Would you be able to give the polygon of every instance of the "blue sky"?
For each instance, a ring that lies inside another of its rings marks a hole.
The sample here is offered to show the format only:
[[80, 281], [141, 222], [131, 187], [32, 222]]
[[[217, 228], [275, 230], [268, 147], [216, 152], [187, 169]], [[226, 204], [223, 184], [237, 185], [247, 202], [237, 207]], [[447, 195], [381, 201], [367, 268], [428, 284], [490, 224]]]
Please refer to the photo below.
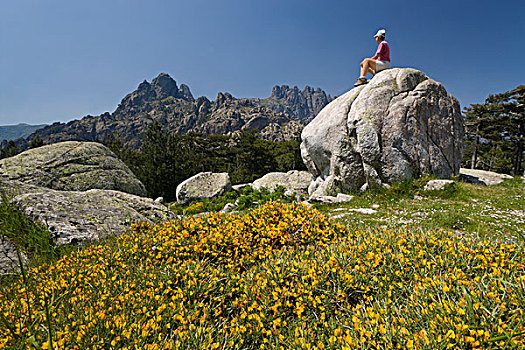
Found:
[[439, 82], [465, 106], [483, 102], [488, 94], [507, 91], [525, 82], [525, 1], [444, 0], [440, 1], [307, 1], [266, 0], [178, 1], [91, 0], [87, 1], [1, 0], [0, 5], [0, 126], [24, 122], [34, 124], [70, 120], [114, 110], [122, 98], [145, 79], [149, 81], [161, 72], [168, 72], [177, 82], [189, 85], [194, 96], [204, 95], [213, 100], [220, 91], [227, 91], [238, 97], [268, 97], [276, 84], [319, 87], [333, 95], [339, 95], [350, 89], [358, 75], [359, 61], [373, 55], [377, 45], [372, 37], [379, 28], [386, 28], [393, 67], [412, 67], [420, 69]]

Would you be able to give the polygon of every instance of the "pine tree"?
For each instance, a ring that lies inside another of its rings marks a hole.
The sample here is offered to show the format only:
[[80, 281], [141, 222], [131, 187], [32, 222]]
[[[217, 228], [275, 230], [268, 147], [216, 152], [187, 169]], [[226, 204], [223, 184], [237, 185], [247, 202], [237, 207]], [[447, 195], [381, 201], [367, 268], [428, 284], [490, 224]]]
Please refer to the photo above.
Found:
[[464, 109], [464, 117], [467, 137], [466, 142], [468, 147], [465, 155], [470, 158], [470, 167], [509, 173], [515, 176], [521, 173], [523, 167], [523, 159], [525, 135], [525, 86], [521, 85], [510, 91], [503, 93], [489, 96], [483, 104], [474, 104]]
[[30, 150], [31, 149], [40, 147], [44, 145], [44, 143], [40, 136], [38, 135], [36, 135], [36, 137], [32, 139], [29, 145]]
[[514, 176], [520, 174], [522, 170], [525, 136], [525, 85], [521, 85], [508, 92], [491, 96], [486, 100], [497, 109], [497, 121], [501, 126], [501, 132], [504, 139], [512, 143], [512, 167], [510, 173]]
[[20, 153], [20, 151], [13, 140], [9, 140], [4, 150], [3, 149], [0, 155], [0, 159], [2, 158], [6, 158], [11, 157]]

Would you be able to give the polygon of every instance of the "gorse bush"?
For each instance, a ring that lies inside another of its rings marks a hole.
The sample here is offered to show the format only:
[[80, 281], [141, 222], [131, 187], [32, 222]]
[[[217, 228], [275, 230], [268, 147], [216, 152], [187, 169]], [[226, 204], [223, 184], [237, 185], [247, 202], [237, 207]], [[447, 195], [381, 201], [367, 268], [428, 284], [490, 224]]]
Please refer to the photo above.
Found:
[[134, 232], [120, 237], [111, 244], [92, 246], [64, 257], [55, 264], [34, 269], [22, 280], [1, 291], [0, 298], [0, 346], [12, 348], [145, 349], [221, 349], [240, 348], [244, 349], [407, 348], [431, 349], [518, 348], [525, 346], [524, 310], [525, 304], [525, 256], [517, 245], [486, 241], [441, 231], [376, 230], [367, 232], [353, 231], [300, 204], [269, 203], [242, 216], [215, 214], [168, 222], [152, 227], [144, 223], [134, 226]]

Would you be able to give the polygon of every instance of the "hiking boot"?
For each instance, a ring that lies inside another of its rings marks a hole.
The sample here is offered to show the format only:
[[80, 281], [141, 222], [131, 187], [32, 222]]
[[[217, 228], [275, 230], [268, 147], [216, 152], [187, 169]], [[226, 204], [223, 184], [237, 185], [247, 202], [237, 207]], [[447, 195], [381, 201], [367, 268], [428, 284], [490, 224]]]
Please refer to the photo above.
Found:
[[367, 83], [368, 81], [367, 82], [366, 78], [358, 78], [358, 79], [354, 85], [356, 87]]

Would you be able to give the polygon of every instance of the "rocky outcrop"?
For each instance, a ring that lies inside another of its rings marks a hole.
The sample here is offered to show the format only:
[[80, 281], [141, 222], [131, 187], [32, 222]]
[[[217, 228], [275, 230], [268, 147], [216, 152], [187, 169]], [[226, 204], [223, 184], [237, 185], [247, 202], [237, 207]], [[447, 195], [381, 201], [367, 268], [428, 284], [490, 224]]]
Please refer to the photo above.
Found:
[[281, 142], [290, 140], [297, 139], [301, 132], [304, 126], [298, 121], [293, 120], [289, 122], [284, 124], [274, 123], [270, 123], [263, 129], [259, 131], [259, 134], [262, 138], [274, 141], [275, 142]]
[[110, 189], [138, 195], [145, 196], [146, 192], [144, 185], [137, 179], [127, 166], [102, 144], [91, 142], [82, 142], [68, 141], [28, 150], [15, 156], [0, 160], [0, 175], [3, 179], [19, 181], [28, 184], [57, 190], [76, 191], [83, 191], [91, 189]]
[[192, 201], [211, 198], [219, 196], [224, 193], [232, 190], [232, 185], [228, 173], [222, 173], [202, 172], [184, 181], [177, 186], [176, 192], [177, 202], [180, 204], [184, 204]]
[[300, 121], [303, 125], [308, 123], [332, 100], [331, 96], [327, 94], [319, 88], [315, 89], [309, 86], [305, 86], [304, 90], [300, 90], [296, 85], [292, 88], [286, 85], [274, 86], [270, 97], [258, 101], [259, 105], [264, 106], [275, 112], [290, 115], [292, 119]]
[[290, 140], [296, 138], [307, 121], [311, 120], [321, 108], [332, 99], [321, 90], [307, 87], [302, 91], [295, 87], [290, 89], [286, 86], [276, 87], [268, 99], [248, 98], [236, 98], [228, 93], [219, 93], [213, 102], [204, 97], [194, 98], [188, 86], [183, 84], [179, 86], [168, 74], [162, 73], [150, 83], [146, 81], [142, 82], [135, 91], [125, 96], [117, 108], [113, 113], [106, 112], [98, 116], [86, 116], [80, 120], [74, 120], [67, 123], [55, 123], [38, 130], [26, 138], [17, 140], [17, 147], [26, 149], [30, 141], [39, 135], [46, 144], [70, 140], [81, 141], [102, 141], [111, 135], [119, 137], [127, 145], [134, 149], [139, 148], [149, 125], [157, 121], [168, 131], [181, 135], [191, 132], [201, 133], [207, 135], [228, 134], [241, 130], [257, 130], [266, 139], [274, 141]]
[[270, 190], [274, 189], [278, 186], [282, 186], [286, 188], [287, 191], [301, 193], [305, 193], [309, 185], [312, 180], [312, 176], [309, 172], [305, 171], [292, 170], [286, 173], [282, 172], [275, 172], [269, 173], [258, 179], [253, 182], [252, 187], [258, 190], [264, 187]]
[[433, 175], [446, 178], [458, 173], [462, 156], [464, 129], [458, 101], [446, 92], [443, 86], [416, 69], [398, 68], [381, 71], [368, 84], [355, 88], [334, 100], [323, 109], [312, 122], [303, 129], [302, 136], [301, 151], [304, 162], [315, 178], [309, 188], [309, 193], [314, 196], [331, 195], [335, 193], [360, 190], [422, 175]]
[[183, 84], [179, 89], [176, 83], [167, 73], [162, 73], [153, 79], [151, 84], [146, 81], [146, 80], [141, 83], [135, 91], [125, 96], [119, 105], [116, 112], [120, 112], [133, 111], [134, 107], [139, 107], [148, 102], [153, 102], [171, 97], [181, 99], [190, 102], [195, 101], [188, 87]]
[[49, 230], [54, 241], [58, 244], [80, 243], [84, 241], [95, 241], [113, 235], [119, 235], [130, 231], [131, 225], [142, 221], [151, 222], [157, 222], [172, 219], [172, 213], [163, 205], [153, 200], [117, 191], [94, 189], [86, 191], [58, 191], [45, 188], [33, 188], [30, 192], [17, 195], [10, 201], [21, 208], [31, 219], [45, 225]]

